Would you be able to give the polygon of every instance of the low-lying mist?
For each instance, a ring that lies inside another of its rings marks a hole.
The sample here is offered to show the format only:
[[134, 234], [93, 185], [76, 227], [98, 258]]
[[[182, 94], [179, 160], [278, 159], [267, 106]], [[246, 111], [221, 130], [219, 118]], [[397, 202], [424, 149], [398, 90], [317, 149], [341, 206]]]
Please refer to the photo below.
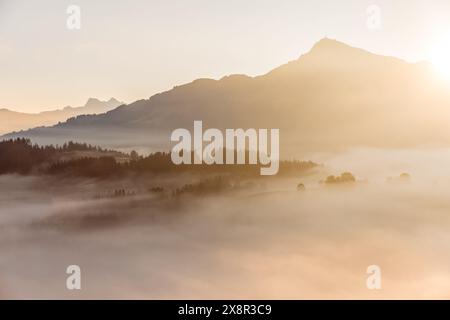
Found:
[[[108, 181], [85, 179], [60, 180], [42, 177], [0, 176], [0, 298], [66, 298], [223, 299], [381, 298], [450, 298], [450, 237], [448, 231], [450, 227], [450, 169], [446, 169], [450, 152], [443, 150], [380, 151], [359, 150], [337, 156], [317, 156], [326, 166], [326, 171], [299, 178], [266, 178], [262, 184], [258, 179], [255, 187], [200, 196], [186, 194], [175, 197], [169, 193], [145, 192], [150, 184], [170, 186], [188, 177], [160, 177], [152, 181], [137, 178]], [[82, 290], [66, 290], [66, 267], [73, 264], [81, 266]], [[344, 171], [354, 172], [358, 182], [331, 186], [318, 182], [329, 174], [338, 174]], [[381, 267], [382, 290], [370, 290], [366, 288], [367, 268], [370, 264]], [[124, 196], [109, 196], [118, 186], [126, 191]], [[411, 175], [409, 180], [397, 178], [403, 171]], [[305, 190], [296, 191], [299, 182], [304, 184]]]

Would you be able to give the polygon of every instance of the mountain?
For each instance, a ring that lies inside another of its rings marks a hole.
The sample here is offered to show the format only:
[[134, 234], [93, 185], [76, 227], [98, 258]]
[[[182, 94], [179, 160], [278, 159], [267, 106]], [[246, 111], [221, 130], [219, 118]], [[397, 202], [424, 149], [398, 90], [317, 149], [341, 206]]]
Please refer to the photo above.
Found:
[[281, 155], [286, 157], [311, 152], [324, 152], [361, 146], [380, 147], [408, 147], [435, 144], [450, 145], [450, 91], [448, 86], [438, 81], [430, 66], [426, 63], [411, 64], [396, 58], [378, 55], [326, 38], [315, 44], [311, 50], [297, 59], [260, 76], [231, 75], [218, 80], [200, 79], [128, 105], [123, 105], [104, 114], [77, 117], [52, 127], [34, 129], [4, 136], [9, 137], [28, 137], [39, 143], [61, 143], [68, 140], [82, 141], [113, 148], [125, 148], [170, 149], [170, 132], [179, 127], [192, 129], [194, 120], [203, 120], [204, 127], [224, 128], [280, 128]]
[[101, 101], [95, 98], [89, 98], [85, 105], [81, 107], [71, 107], [69, 106], [62, 109], [55, 110], [38, 113], [25, 113], [17, 112], [6, 109], [0, 109], [0, 134], [20, 130], [28, 129], [40, 126], [48, 126], [57, 124], [58, 122], [62, 122], [72, 117], [84, 114], [98, 114], [106, 112], [115, 108], [123, 104], [123, 103], [113, 98], [112, 98], [107, 101]]

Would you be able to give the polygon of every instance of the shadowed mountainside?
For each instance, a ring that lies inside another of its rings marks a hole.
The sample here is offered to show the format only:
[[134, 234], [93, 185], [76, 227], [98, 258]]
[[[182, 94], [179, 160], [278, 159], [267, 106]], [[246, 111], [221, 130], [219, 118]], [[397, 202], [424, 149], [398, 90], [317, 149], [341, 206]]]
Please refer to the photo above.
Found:
[[139, 148], [146, 147], [152, 150], [167, 150], [170, 146], [170, 132], [180, 127], [192, 129], [194, 120], [203, 120], [204, 128], [280, 128], [281, 157], [298, 156], [305, 152], [330, 151], [360, 146], [379, 147], [409, 147], [433, 144], [450, 144], [450, 132], [447, 119], [450, 115], [450, 92], [443, 82], [439, 82], [427, 63], [411, 64], [395, 58], [377, 55], [330, 39], [321, 39], [310, 51], [296, 60], [281, 66], [264, 75], [252, 78], [244, 75], [231, 75], [218, 80], [200, 79], [128, 105], [123, 105], [104, 114], [77, 117], [52, 127], [35, 129], [7, 135], [6, 138], [25, 137], [39, 143], [60, 143], [67, 140], [83, 141], [113, 148]]

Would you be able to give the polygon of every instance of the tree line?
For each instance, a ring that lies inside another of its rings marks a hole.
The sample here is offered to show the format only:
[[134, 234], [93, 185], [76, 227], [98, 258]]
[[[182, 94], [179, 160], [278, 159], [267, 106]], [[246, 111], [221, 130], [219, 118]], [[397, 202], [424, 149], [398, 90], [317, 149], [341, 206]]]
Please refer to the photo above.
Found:
[[[130, 155], [117, 152], [123, 159], [124, 155], [129, 161], [121, 162], [117, 161], [115, 157], [105, 153], [113, 151], [81, 143], [69, 142], [61, 146], [40, 146], [36, 144], [32, 144], [30, 140], [22, 138], [0, 141], [0, 174], [11, 173], [27, 174], [32, 173], [38, 174], [67, 175], [81, 177], [104, 178], [134, 173], [138, 174], [147, 173], [153, 174], [190, 172], [195, 173], [224, 173], [254, 176], [260, 176], [260, 165], [243, 164], [227, 165], [212, 164], [186, 165], [176, 165], [172, 163], [170, 152], [156, 152], [144, 157], [138, 155], [134, 150]], [[310, 161], [295, 161], [280, 161], [280, 167], [279, 174], [290, 175], [303, 172], [318, 166]], [[63, 155], [74, 151], [80, 151], [81, 156], [85, 150], [96, 152], [97, 157], [85, 156], [63, 160], [61, 159]]]

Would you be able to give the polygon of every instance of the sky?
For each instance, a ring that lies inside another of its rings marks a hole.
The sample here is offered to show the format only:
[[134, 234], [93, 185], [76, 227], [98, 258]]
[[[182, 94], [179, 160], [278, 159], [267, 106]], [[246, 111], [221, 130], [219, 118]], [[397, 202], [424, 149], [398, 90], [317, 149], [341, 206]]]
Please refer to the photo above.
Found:
[[[113, 97], [128, 103], [145, 98], [198, 78], [218, 79], [229, 74], [246, 74], [252, 76], [263, 74], [280, 65], [297, 58], [325, 36], [380, 54], [394, 56], [413, 62], [429, 59], [432, 48], [450, 36], [450, 0], [371, 0], [309, 0], [229, 0], [225, 1], [207, 0], [129, 0], [125, 1], [87, 0], [43, 0], [37, 1], [15, 0], [0, 0], [0, 107], [23, 112], [36, 112], [58, 108], [83, 105], [90, 96], [105, 99]], [[74, 30], [67, 29], [68, 5], [77, 5], [80, 9], [81, 28]], [[374, 15], [373, 7], [380, 9]]]

